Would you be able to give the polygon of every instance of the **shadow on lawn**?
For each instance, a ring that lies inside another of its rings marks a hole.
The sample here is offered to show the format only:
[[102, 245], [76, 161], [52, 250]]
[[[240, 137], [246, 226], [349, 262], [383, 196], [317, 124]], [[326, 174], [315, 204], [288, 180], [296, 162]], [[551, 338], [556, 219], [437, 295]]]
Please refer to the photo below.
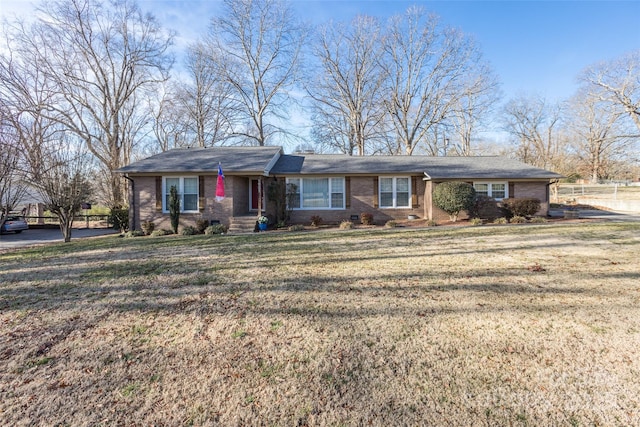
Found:
[[[456, 311], [455, 302], [472, 294], [477, 298], [487, 297], [498, 301], [515, 297], [519, 301], [532, 297], [552, 297], [549, 303], [525, 303], [520, 307], [535, 310], [548, 304], [556, 307], [557, 301], [578, 296], [598, 298], [620, 297], [619, 290], [609, 292], [603, 287], [582, 287], [575, 284], [521, 284], [535, 276], [547, 273], [511, 268], [477, 268], [461, 270], [452, 275], [441, 272], [425, 271], [410, 273], [392, 273], [371, 277], [366, 274], [350, 276], [347, 280], [329, 276], [311, 275], [272, 282], [267, 279], [263, 281], [236, 281], [228, 283], [215, 273], [191, 272], [188, 277], [177, 280], [171, 279], [168, 286], [158, 285], [163, 282], [161, 275], [142, 275], [131, 285], [120, 284], [117, 279], [94, 282], [59, 282], [52, 278], [48, 280], [40, 278], [37, 285], [23, 284], [5, 285], [0, 300], [0, 310], [15, 310], [52, 309], [71, 310], [83, 308], [100, 310], [197, 313], [202, 312], [223, 314], [233, 311], [274, 314], [292, 314], [317, 313], [319, 309], [311, 309], [315, 301], [321, 301], [337, 308], [325, 310], [332, 315], [340, 314], [348, 318], [371, 314], [371, 307], [364, 314], [357, 306], [360, 299], [379, 306], [379, 314], [404, 315], [416, 301], [423, 301], [433, 313]], [[620, 278], [634, 281], [640, 278], [640, 273], [613, 272], [597, 276], [604, 282], [611, 278]], [[486, 311], [491, 306], [477, 306], [477, 311]], [[388, 306], [391, 301], [397, 305], [391, 310]], [[492, 306], [500, 309], [505, 304], [499, 303]]]
[[[305, 293], [310, 302], [316, 295], [332, 296], [331, 303], [339, 308], [344, 300], [357, 301], [358, 296], [365, 296], [385, 307], [385, 299], [393, 299], [398, 305], [399, 315], [405, 298], [422, 298], [431, 305], [438, 294], [474, 293], [479, 295], [584, 296], [618, 298], [602, 288], [585, 287], [572, 283], [563, 284], [530, 279], [542, 274], [554, 281], [555, 273], [530, 271], [525, 267], [483, 268], [482, 256], [509, 255], [515, 250], [528, 254], [561, 252], [578, 244], [574, 237], [557, 241], [555, 233], [545, 231], [539, 238], [529, 239], [498, 228], [489, 235], [476, 228], [456, 232], [454, 240], [450, 232], [427, 229], [397, 232], [377, 231], [357, 233], [357, 238], [338, 232], [324, 233], [320, 245], [306, 233], [294, 234], [212, 238], [187, 236], [129, 239], [107, 238], [99, 241], [25, 250], [22, 257], [4, 256], [4, 268], [0, 273], [0, 310], [71, 309], [86, 307], [124, 311], [166, 311], [177, 312], [207, 310], [223, 313], [230, 309], [261, 311], [260, 305], [238, 308], [237, 301], [243, 301], [249, 295], [276, 302]], [[331, 271], [344, 270], [349, 263], [408, 261], [414, 255], [405, 249], [414, 245], [419, 260], [404, 272], [373, 275], [369, 272], [332, 277]], [[477, 267], [459, 267], [453, 273], [442, 269], [430, 258], [436, 255], [440, 257], [478, 255]], [[640, 278], [640, 273], [612, 271], [595, 277], [604, 283], [612, 278], [634, 281]], [[323, 274], [298, 274], [299, 267], [322, 263]], [[485, 243], [476, 248], [464, 239], [479, 239], [499, 239], [495, 244]], [[257, 267], [261, 276], [243, 278], [238, 272]], [[269, 303], [268, 312], [290, 313], [291, 307], [282, 307]], [[362, 315], [355, 309], [338, 311], [347, 316]], [[297, 303], [301, 314], [311, 302]], [[572, 228], [550, 229], [568, 234]], [[278, 270], [284, 267], [291, 270], [283, 276]], [[503, 234], [513, 237], [509, 241], [499, 238]], [[623, 230], [609, 225], [608, 231]], [[555, 270], [562, 268], [555, 260]], [[549, 230], [549, 225], [536, 230]], [[434, 305], [434, 310], [445, 310]], [[596, 232], [594, 239], [602, 238]]]

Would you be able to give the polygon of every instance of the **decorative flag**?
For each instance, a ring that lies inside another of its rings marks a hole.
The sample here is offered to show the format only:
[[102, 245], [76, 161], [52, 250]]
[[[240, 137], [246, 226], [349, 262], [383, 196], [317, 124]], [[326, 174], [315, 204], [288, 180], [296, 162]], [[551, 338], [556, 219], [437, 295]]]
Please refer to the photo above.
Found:
[[224, 179], [225, 179], [222, 168], [220, 163], [219, 162], [218, 169], [218, 173], [216, 189], [216, 201], [220, 202], [221, 201], [225, 198]]

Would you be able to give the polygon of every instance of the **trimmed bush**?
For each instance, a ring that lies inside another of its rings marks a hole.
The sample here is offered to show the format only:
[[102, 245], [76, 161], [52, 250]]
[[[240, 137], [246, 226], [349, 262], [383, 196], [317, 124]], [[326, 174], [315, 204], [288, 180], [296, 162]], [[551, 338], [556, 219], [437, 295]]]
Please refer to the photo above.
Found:
[[540, 208], [540, 200], [533, 198], [507, 198], [502, 201], [503, 206], [510, 211], [513, 216], [517, 216], [528, 217], [533, 216]]
[[366, 213], [361, 213], [360, 218], [362, 224], [365, 225], [372, 225], [373, 223], [373, 214], [364, 212]]
[[227, 227], [223, 224], [215, 224], [209, 226], [205, 228], [204, 233], [204, 234], [209, 236], [214, 235], [219, 235], [223, 234], [227, 232]]
[[109, 213], [108, 221], [112, 224], [114, 229], [119, 230], [122, 234], [129, 229], [129, 210], [126, 208], [112, 208]]
[[437, 226], [437, 222], [434, 220], [426, 220], [425, 223], [425, 225], [429, 227], [433, 227]]
[[178, 192], [176, 186], [171, 186], [170, 190], [169, 205], [169, 213], [171, 226], [174, 234], [178, 233], [179, 220], [180, 214], [180, 200]]
[[184, 226], [181, 231], [181, 235], [186, 236], [190, 235], [194, 235], [198, 234], [196, 228], [192, 226]]
[[305, 228], [304, 227], [302, 224], [295, 224], [288, 227], [288, 231], [296, 232], [297, 231], [304, 231]]
[[125, 238], [129, 238], [145, 236], [145, 234], [143, 231], [139, 230], [129, 230], [131, 231], [127, 231], [124, 235]]
[[483, 224], [483, 220], [482, 219], [475, 217], [477, 218], [473, 218], [469, 221], [472, 226], [478, 226]]
[[321, 217], [317, 215], [313, 215], [310, 219], [312, 228], [313, 227], [319, 227], [322, 223], [323, 221]]
[[496, 218], [493, 222], [493, 224], [507, 224], [508, 222], [507, 218], [503, 217], [499, 217], [501, 218]]
[[342, 230], [346, 230], [355, 228], [353, 222], [346, 220], [345, 220], [341, 222], [339, 228]]
[[172, 234], [171, 230], [166, 229], [163, 229], [159, 230], [154, 230], [151, 234], [152, 237], [158, 237]]
[[155, 228], [155, 224], [153, 222], [149, 221], [143, 221], [141, 224], [141, 228], [145, 235], [151, 235]]
[[439, 184], [435, 187], [433, 195], [433, 200], [436, 206], [449, 214], [451, 221], [456, 222], [461, 211], [468, 211], [473, 208], [476, 192], [472, 185], [465, 182], [452, 181]]
[[390, 220], [386, 222], [385, 225], [386, 228], [395, 228], [399, 225], [398, 224], [397, 222], [393, 220]]
[[498, 217], [505, 216], [505, 212], [503, 212], [498, 203], [494, 198], [484, 195], [476, 195], [472, 208], [467, 212], [472, 219], [474, 217], [491, 221]]
[[205, 219], [201, 218], [196, 220], [196, 224], [195, 228], [196, 228], [198, 234], [204, 234], [205, 230], [209, 227], [209, 221]]
[[525, 217], [516, 215], [517, 216], [514, 216], [508, 221], [513, 224], [517, 224], [526, 223], [527, 221]]

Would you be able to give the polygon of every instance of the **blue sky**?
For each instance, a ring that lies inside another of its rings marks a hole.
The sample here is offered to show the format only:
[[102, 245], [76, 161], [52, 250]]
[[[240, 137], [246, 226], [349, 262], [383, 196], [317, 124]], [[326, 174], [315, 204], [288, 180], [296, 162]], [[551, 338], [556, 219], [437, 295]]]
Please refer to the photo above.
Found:
[[[577, 88], [576, 77], [587, 66], [603, 60], [608, 60], [635, 49], [640, 49], [640, 0], [628, 1], [436, 1], [383, 1], [371, 0], [349, 1], [294, 0], [293, 4], [302, 19], [314, 24], [320, 24], [330, 20], [348, 21], [358, 13], [372, 15], [383, 19], [406, 10], [411, 5], [418, 4], [439, 15], [444, 25], [456, 27], [475, 38], [484, 54], [502, 81], [505, 100], [520, 94], [539, 94], [551, 101], [563, 100], [571, 96]], [[180, 34], [176, 45], [183, 46], [205, 32], [210, 20], [220, 9], [220, 2], [215, 0], [138, 0], [141, 7], [155, 15], [165, 26], [175, 29]], [[29, 13], [31, 2], [24, 0], [0, 0], [1, 13]]]
[[[294, 0], [293, 3], [301, 18], [314, 24], [320, 24], [330, 20], [347, 21], [357, 14], [368, 14], [384, 19], [394, 14], [404, 12], [409, 6], [418, 4], [439, 15], [444, 24], [455, 27], [474, 37], [480, 45], [485, 57], [492, 65], [502, 81], [505, 99], [523, 93], [538, 93], [551, 100], [560, 100], [570, 97], [576, 89], [576, 76], [588, 65], [613, 58], [634, 49], [640, 49], [640, 0], [628, 1], [429, 1], [384, 1], [372, 0], [346, 1]], [[141, 6], [152, 11], [164, 24], [178, 29], [182, 41], [187, 41], [205, 31], [210, 19], [219, 9], [219, 1], [203, 1], [141, 0]]]

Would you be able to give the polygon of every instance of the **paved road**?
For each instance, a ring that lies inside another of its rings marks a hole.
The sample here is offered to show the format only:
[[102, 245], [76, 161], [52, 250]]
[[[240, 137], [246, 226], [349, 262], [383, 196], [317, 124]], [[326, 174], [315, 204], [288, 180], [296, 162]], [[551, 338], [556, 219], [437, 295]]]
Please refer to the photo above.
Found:
[[[4, 233], [0, 234], [0, 250], [7, 249], [24, 247], [55, 242], [63, 242], [62, 232], [58, 229], [39, 229], [33, 228], [18, 234], [12, 233]], [[117, 234], [116, 230], [103, 228], [89, 229], [77, 229], [73, 228], [71, 238], [73, 242], [74, 239], [113, 234]]]

